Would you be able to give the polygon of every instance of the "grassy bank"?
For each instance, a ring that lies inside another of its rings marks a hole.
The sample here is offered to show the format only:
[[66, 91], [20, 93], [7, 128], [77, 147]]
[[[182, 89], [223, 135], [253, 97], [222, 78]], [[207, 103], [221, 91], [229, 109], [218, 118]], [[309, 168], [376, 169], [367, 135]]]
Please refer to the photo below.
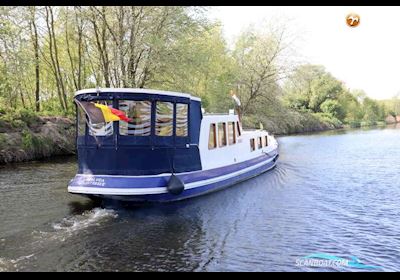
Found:
[[272, 114], [266, 117], [256, 115], [244, 116], [245, 127], [259, 127], [260, 122], [266, 130], [275, 135], [285, 135], [309, 132], [313, 132], [343, 128], [345, 126], [340, 121], [324, 114], [303, 113], [290, 110], [286, 110], [284, 113]]
[[0, 114], [0, 164], [14, 162], [18, 162], [41, 159], [53, 156], [62, 155], [66, 155], [75, 153], [75, 128], [74, 121], [69, 118], [64, 117], [44, 116], [38, 116], [30, 111], [24, 110], [5, 114]]
[[[65, 117], [55, 116], [39, 116], [32, 112], [27, 110], [20, 110], [16, 112], [4, 114], [4, 112], [0, 112], [0, 164], [41, 159], [61, 155], [70, 155], [75, 153], [75, 124], [74, 119]], [[343, 124], [338, 120], [328, 115], [324, 114], [306, 113], [289, 110], [282, 112], [266, 116], [249, 115], [244, 117], [245, 128], [258, 128], [261, 122], [264, 128], [271, 133], [275, 135], [285, 135], [338, 129], [345, 128], [351, 128], [375, 126], [385, 126], [386, 122], [355, 122], [348, 124]]]
[[[72, 118], [53, 116], [39, 116], [31, 111], [25, 110], [18, 110], [20, 111], [5, 114], [0, 111], [0, 164], [41, 159], [61, 155], [75, 154], [75, 123]], [[328, 130], [344, 127], [342, 125], [322, 116], [288, 111], [284, 116], [278, 115], [268, 118], [261, 119], [265, 129], [274, 134], [279, 135]], [[245, 117], [245, 122], [251, 127], [258, 127], [260, 120], [254, 117]]]

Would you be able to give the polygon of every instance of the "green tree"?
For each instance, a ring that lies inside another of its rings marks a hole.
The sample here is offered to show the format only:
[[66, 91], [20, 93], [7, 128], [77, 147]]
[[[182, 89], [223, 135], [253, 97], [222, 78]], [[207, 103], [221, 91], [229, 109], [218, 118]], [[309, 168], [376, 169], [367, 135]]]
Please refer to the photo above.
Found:
[[238, 94], [242, 102], [243, 114], [250, 113], [254, 113], [254, 109], [257, 104], [275, 103], [280, 93], [278, 89], [277, 83], [288, 75], [292, 67], [291, 62], [284, 59], [291, 51], [288, 41], [289, 40], [285, 26], [280, 26], [276, 27], [271, 25], [261, 29], [249, 28], [241, 33], [238, 38], [232, 55], [236, 63], [236, 77], [235, 81], [238, 87]]
[[366, 124], [371, 125], [376, 124], [376, 122], [382, 119], [382, 112], [380, 107], [377, 102], [367, 97], [363, 100], [362, 106], [363, 112], [364, 113], [363, 120]]
[[326, 100], [336, 100], [344, 90], [342, 83], [325, 70], [324, 66], [307, 64], [297, 67], [284, 85], [285, 97], [285, 104], [290, 108], [302, 111], [317, 112], [323, 112], [321, 106]]
[[344, 113], [344, 109], [340, 103], [336, 100], [331, 99], [327, 99], [322, 103], [320, 107], [322, 112], [330, 115], [335, 118], [342, 120], [345, 112]]

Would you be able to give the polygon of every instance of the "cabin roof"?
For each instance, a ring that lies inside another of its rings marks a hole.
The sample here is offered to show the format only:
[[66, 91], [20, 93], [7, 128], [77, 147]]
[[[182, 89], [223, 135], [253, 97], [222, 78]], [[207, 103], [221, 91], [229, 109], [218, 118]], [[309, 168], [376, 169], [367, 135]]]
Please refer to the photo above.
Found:
[[190, 94], [186, 93], [182, 93], [169, 91], [157, 90], [153, 89], [133, 88], [101, 88], [95, 89], [97, 88], [90, 88], [92, 89], [87, 89], [76, 91], [75, 96], [81, 95], [81, 94], [101, 92], [129, 93], [136, 94], [134, 93], [150, 94], [154, 94], [172, 96], [189, 98], [192, 100], [197, 101], [201, 101], [201, 98], [192, 96]]
[[238, 115], [230, 114], [203, 114], [203, 120], [207, 122], [213, 123], [214, 122], [220, 122], [233, 121], [237, 121], [238, 119]]

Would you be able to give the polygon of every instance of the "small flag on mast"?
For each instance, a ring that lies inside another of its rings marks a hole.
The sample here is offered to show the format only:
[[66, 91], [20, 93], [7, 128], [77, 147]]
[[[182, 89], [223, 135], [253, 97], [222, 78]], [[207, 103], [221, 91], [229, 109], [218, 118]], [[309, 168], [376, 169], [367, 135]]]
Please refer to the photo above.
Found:
[[233, 91], [232, 89], [230, 93], [232, 97], [233, 98], [237, 105], [238, 106], [240, 107], [241, 105], [241, 103], [239, 99]]

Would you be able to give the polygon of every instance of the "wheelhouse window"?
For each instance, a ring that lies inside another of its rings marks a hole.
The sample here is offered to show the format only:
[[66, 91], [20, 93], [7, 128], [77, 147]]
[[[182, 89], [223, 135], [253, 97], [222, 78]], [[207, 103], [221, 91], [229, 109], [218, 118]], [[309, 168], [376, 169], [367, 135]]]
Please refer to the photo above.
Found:
[[[94, 136], [109, 136], [113, 135], [113, 122], [106, 122], [95, 124], [93, 124], [89, 121], [88, 125], [89, 129], [89, 135]], [[112, 101], [108, 100], [107, 101], [103, 100], [105, 101], [99, 101], [96, 103], [102, 104], [107, 106], [112, 107]]]
[[217, 147], [216, 134], [216, 124], [210, 124], [209, 137], [208, 147], [209, 149], [213, 149]]
[[261, 149], [262, 147], [262, 137], [258, 137], [258, 149]]
[[127, 117], [133, 120], [129, 122], [119, 121], [119, 131], [120, 135], [143, 136], [150, 136], [151, 132], [151, 103], [152, 102], [148, 101], [119, 100], [119, 110], [126, 112]]
[[77, 119], [78, 125], [77, 130], [78, 136], [83, 136], [85, 135], [86, 125], [86, 114], [82, 108], [81, 106], [77, 105]]
[[176, 136], [181, 137], [187, 137], [188, 135], [188, 104], [177, 103], [176, 106]]
[[219, 147], [223, 147], [227, 145], [226, 132], [226, 123], [218, 123], [218, 139]]
[[228, 133], [229, 145], [232, 145], [236, 143], [236, 137], [235, 122], [229, 122], [228, 125]]
[[250, 140], [250, 151], [254, 151], [255, 149], [255, 139], [253, 138], [251, 139]]
[[265, 147], [269, 146], [268, 145], [268, 136], [263, 137], [265, 138]]
[[158, 101], [156, 104], [156, 121], [155, 132], [157, 136], [172, 136], [173, 134], [173, 103], [169, 102], [162, 102]]

